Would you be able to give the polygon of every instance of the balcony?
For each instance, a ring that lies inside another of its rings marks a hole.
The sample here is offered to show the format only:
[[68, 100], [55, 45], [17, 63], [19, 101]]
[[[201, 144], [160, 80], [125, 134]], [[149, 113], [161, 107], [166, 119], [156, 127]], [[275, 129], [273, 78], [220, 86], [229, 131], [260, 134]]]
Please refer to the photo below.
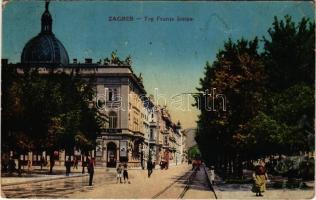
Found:
[[108, 129], [103, 129], [102, 132], [109, 133], [122, 133], [122, 129], [118, 129], [106, 128]]
[[154, 138], [149, 138], [149, 143], [156, 143], [156, 139]]
[[162, 147], [163, 145], [163, 148], [169, 148], [169, 143], [163, 143]]
[[121, 106], [121, 101], [107, 101], [106, 103], [106, 107], [109, 108], [117, 108]]
[[154, 121], [152, 121], [149, 123], [150, 127], [155, 128], [157, 127], [157, 123]]

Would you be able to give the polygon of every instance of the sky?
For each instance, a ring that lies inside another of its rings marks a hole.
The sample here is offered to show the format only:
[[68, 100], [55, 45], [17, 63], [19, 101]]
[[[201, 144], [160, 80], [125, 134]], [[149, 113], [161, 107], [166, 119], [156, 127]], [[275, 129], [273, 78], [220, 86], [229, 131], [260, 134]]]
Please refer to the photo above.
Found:
[[[176, 108], [172, 102], [171, 96], [186, 93], [194, 93], [199, 85], [199, 79], [203, 76], [204, 68], [206, 61], [213, 62], [218, 50], [223, 48], [224, 41], [230, 38], [236, 40], [241, 38], [252, 39], [256, 36], [260, 38], [264, 36], [268, 37], [267, 31], [272, 24], [274, 16], [281, 18], [288, 14], [297, 22], [304, 16], [313, 19], [315, 14], [314, 5], [310, 2], [254, 2], [244, 1], [238, 2], [218, 1], [208, 2], [204, 1], [198, 2], [187, 1], [177, 2], [155, 1], [135, 1], [131, 2], [123, 1], [116, 2], [112, 1], [52, 1], [48, 7], [53, 18], [53, 31], [56, 37], [63, 43], [71, 60], [75, 58], [82, 62], [87, 58], [91, 58], [95, 61], [109, 57], [112, 51], [117, 50], [117, 54], [121, 58], [131, 55], [133, 62], [132, 66], [136, 74], [142, 73], [145, 87], [148, 94], [163, 96], [167, 99], [167, 106], [175, 122], [180, 120], [184, 128], [195, 127], [199, 111], [191, 106], [194, 100], [186, 95], [184, 105]], [[3, 9], [2, 18], [2, 58], [8, 58], [11, 63], [20, 62], [20, 58], [23, 48], [27, 41], [38, 34], [40, 30], [40, 19], [45, 7], [44, 1], [20, 1], [8, 2]], [[110, 21], [109, 19], [117, 16], [126, 16], [133, 17], [134, 21]], [[177, 16], [192, 18], [192, 21], [177, 21]], [[175, 21], [161, 21], [156, 18], [173, 18]], [[146, 17], [155, 19], [153, 21], [145, 20]]]

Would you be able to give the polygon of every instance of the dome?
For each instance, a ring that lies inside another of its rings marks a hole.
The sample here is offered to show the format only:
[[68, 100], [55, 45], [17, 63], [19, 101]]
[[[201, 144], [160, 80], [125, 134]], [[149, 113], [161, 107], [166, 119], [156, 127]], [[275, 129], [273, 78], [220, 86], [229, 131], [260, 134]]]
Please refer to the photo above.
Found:
[[41, 32], [35, 37], [28, 41], [23, 49], [21, 57], [21, 64], [47, 64], [62, 65], [66, 65], [69, 63], [69, 59], [68, 54], [65, 48], [61, 42], [56, 38], [52, 31], [52, 18], [48, 10], [49, 2], [46, 2], [46, 7], [45, 11], [42, 16], [41, 21]]
[[62, 44], [54, 35], [55, 34], [41, 34], [40, 32], [40, 34], [30, 40], [25, 46], [22, 53], [21, 59], [21, 63], [30, 64], [58, 64], [67, 65], [69, 62], [69, 58], [66, 50]]

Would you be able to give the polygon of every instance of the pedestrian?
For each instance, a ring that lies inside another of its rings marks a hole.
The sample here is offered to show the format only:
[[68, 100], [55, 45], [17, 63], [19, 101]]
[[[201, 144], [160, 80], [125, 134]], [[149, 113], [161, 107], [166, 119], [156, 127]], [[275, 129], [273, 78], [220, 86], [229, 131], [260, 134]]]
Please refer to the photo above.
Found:
[[258, 165], [256, 166], [255, 167], [253, 174], [253, 178], [254, 184], [253, 182], [252, 192], [256, 193], [256, 196], [263, 196], [262, 193], [265, 192], [266, 188], [266, 182], [268, 179], [268, 177], [266, 171], [265, 164], [263, 160], [260, 160]]
[[210, 171], [210, 180], [212, 185], [214, 185], [215, 181], [214, 183], [215, 179], [215, 170], [214, 166], [211, 166]]
[[164, 162], [162, 161], [160, 161], [160, 164], [159, 164], [162, 171], [164, 168]]
[[50, 167], [50, 172], [48, 173], [52, 174], [54, 172], [52, 171], [55, 164], [55, 155], [52, 155], [50, 158], [50, 163], [49, 167], [50, 165], [49, 169]]
[[123, 167], [123, 174], [124, 180], [124, 185], [126, 182], [127, 181], [129, 185], [130, 183], [128, 176], [128, 166], [126, 162]]
[[45, 164], [45, 160], [43, 156], [41, 156], [40, 165], [40, 169], [42, 172], [42, 169]]
[[9, 174], [12, 175], [12, 174], [16, 169], [16, 165], [14, 160], [11, 156], [8, 163]]
[[7, 172], [8, 168], [8, 158], [5, 154], [2, 158], [1, 163], [3, 166], [2, 165], [3, 171], [3, 172]]
[[200, 170], [201, 162], [201, 161], [202, 160], [198, 159], [196, 164], [197, 170], [198, 172]]
[[[89, 163], [89, 159], [87, 158], [86, 162], [83, 156], [82, 161], [82, 174], [86, 173], [85, 172], [85, 168], [88, 164]], [[89, 171], [88, 172], [89, 174]]]
[[148, 177], [149, 179], [153, 171], [153, 164], [150, 158], [147, 163]]
[[22, 162], [20, 158], [18, 160], [18, 176], [21, 176], [22, 172], [21, 166], [22, 168]]
[[27, 171], [29, 174], [32, 169], [32, 164], [30, 160], [28, 158], [27, 165]]
[[73, 169], [78, 169], [78, 160], [75, 156], [74, 160]]
[[196, 166], [196, 162], [195, 158], [192, 162], [192, 171], [195, 170]]
[[94, 171], [94, 167], [95, 163], [94, 162], [94, 158], [90, 158], [92, 159], [89, 159], [89, 162], [87, 168], [88, 168], [89, 176], [89, 186], [92, 186]]
[[65, 163], [66, 169], [66, 176], [69, 176], [71, 168], [71, 160], [69, 156], [68, 159]]
[[121, 184], [122, 182], [122, 169], [121, 164], [119, 164], [116, 170], [117, 174], [117, 182], [116, 182], [117, 184], [119, 180]]

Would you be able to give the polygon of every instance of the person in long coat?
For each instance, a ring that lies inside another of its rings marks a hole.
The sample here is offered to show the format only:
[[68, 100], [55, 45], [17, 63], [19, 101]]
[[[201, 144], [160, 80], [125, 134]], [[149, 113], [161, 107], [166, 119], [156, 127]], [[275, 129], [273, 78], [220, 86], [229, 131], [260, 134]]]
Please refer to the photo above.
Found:
[[266, 191], [266, 182], [268, 179], [267, 173], [266, 171], [265, 164], [263, 160], [260, 160], [258, 165], [255, 168], [253, 174], [253, 178], [254, 184], [253, 182], [252, 192], [256, 193], [256, 196], [263, 196], [262, 193]]
[[94, 171], [94, 158], [91, 158], [89, 161], [88, 165], [89, 179], [89, 186], [92, 186]]
[[66, 176], [69, 176], [71, 169], [71, 161], [70, 157], [69, 157], [65, 164], [66, 168]]
[[148, 177], [149, 179], [153, 171], [153, 164], [151, 160], [149, 159], [147, 163]]

